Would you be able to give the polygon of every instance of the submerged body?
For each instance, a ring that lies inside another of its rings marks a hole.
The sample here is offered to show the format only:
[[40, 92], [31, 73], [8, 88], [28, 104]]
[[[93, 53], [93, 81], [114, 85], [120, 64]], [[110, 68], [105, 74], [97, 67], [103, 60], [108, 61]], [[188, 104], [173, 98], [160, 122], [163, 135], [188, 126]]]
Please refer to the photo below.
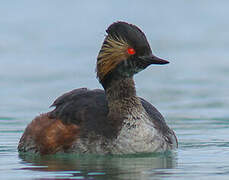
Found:
[[[160, 112], [148, 102], [141, 98], [137, 97], [133, 77], [132, 76], [149, 65], [139, 63], [129, 59], [134, 57], [133, 50], [128, 50], [129, 55], [123, 55], [119, 47], [118, 51], [120, 54], [119, 59], [111, 53], [118, 53], [112, 50], [110, 53], [114, 56], [107, 58], [108, 52], [104, 59], [104, 45], [107, 49], [107, 44], [112, 43], [110, 39], [106, 38], [102, 48], [98, 57], [97, 68], [99, 79], [105, 90], [89, 90], [85, 88], [76, 89], [59, 97], [53, 104], [55, 108], [53, 111], [43, 114], [35, 118], [27, 127], [19, 143], [18, 150], [21, 152], [31, 152], [43, 154], [52, 154], [60, 152], [73, 153], [119, 154], [123, 154], [149, 152], [159, 152], [169, 150], [177, 147], [177, 140], [173, 131], [169, 128]], [[124, 22], [113, 23], [113, 26], [124, 26], [124, 28], [137, 28]], [[109, 35], [120, 30], [111, 26], [108, 29]], [[147, 51], [143, 53], [144, 57], [149, 53], [149, 46], [142, 43]], [[168, 63], [160, 59], [156, 59], [162, 63]], [[118, 40], [119, 45], [126, 45]], [[146, 38], [140, 34], [141, 38]], [[134, 31], [139, 30], [139, 33], [143, 33], [138, 29]], [[134, 50], [139, 49], [136, 46]]]
[[52, 154], [57, 152], [78, 153], [116, 154], [122, 154], [146, 152], [159, 152], [175, 148], [177, 144], [176, 138], [174, 133], [166, 124], [161, 114], [149, 103], [143, 99], [135, 96], [117, 102], [117, 104], [110, 104], [114, 107], [115, 112], [109, 112], [108, 103], [105, 94], [103, 90], [89, 90], [85, 88], [81, 88], [72, 91], [58, 98], [54, 103], [56, 109], [46, 114], [44, 114], [36, 118], [27, 128], [19, 144], [19, 150], [22, 152], [32, 152], [44, 154]]

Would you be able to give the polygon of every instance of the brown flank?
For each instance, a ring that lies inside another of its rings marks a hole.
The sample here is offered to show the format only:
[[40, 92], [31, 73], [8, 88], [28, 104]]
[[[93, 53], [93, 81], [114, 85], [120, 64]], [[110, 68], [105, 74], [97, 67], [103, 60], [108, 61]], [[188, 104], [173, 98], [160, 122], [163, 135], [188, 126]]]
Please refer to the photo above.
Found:
[[80, 129], [80, 127], [74, 124], [64, 124], [61, 120], [57, 119], [51, 119], [49, 118], [47, 113], [41, 115], [37, 117], [29, 124], [24, 133], [19, 143], [19, 148], [23, 146], [28, 146], [24, 143], [27, 143], [27, 141], [33, 141], [34, 147], [36, 152], [40, 152], [40, 154], [52, 154], [58, 152], [58, 151], [63, 152], [70, 148], [74, 140], [76, 140], [79, 135]]

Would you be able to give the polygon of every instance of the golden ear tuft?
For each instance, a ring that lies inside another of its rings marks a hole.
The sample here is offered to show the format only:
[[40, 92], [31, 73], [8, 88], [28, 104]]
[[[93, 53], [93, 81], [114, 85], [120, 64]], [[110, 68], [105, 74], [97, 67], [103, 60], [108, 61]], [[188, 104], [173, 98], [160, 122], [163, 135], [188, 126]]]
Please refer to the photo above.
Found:
[[116, 36], [114, 36], [108, 35], [105, 39], [101, 49], [97, 58], [97, 76], [101, 82], [105, 75], [111, 71], [121, 62], [127, 59], [131, 54], [128, 53], [129, 45], [123, 38]]

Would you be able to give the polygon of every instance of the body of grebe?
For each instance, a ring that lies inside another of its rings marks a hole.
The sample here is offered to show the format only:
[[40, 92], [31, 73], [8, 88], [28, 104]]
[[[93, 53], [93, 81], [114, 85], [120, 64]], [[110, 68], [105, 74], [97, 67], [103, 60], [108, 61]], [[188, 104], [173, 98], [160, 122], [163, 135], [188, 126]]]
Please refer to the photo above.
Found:
[[134, 83], [133, 76], [147, 67], [152, 64], [166, 64], [169, 62], [153, 55], [150, 47], [144, 34], [137, 26], [123, 22], [116, 22], [109, 26], [107, 30], [107, 34], [97, 58], [97, 76], [104, 89], [89, 90], [85, 88], [76, 89], [61, 96], [53, 103], [54, 110], [36, 117], [27, 127], [19, 142], [18, 149], [21, 152], [32, 152], [42, 154], [52, 154], [60, 152], [71, 153], [121, 154], [156, 152], [166, 151], [177, 147], [177, 140], [175, 134], [167, 125], [163, 117], [155, 107], [145, 100], [137, 96]]

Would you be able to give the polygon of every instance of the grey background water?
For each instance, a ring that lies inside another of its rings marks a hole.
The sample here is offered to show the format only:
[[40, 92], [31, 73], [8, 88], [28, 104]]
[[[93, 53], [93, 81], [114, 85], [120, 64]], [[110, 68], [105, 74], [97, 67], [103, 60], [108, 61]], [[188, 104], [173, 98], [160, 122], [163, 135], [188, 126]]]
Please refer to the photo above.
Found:
[[[228, 133], [229, 123], [229, 79], [229, 24], [228, 20], [229, 14], [229, 0], [197, 0], [187, 1], [183, 0], [163, 1], [72, 1], [22, 1], [1, 1], [0, 6], [0, 161], [0, 169], [1, 179], [51, 179], [55, 178], [90, 179], [212, 179], [229, 179], [229, 137]], [[165, 66], [153, 66], [135, 76], [138, 94], [153, 103], [164, 115], [168, 123], [175, 131], [179, 140], [179, 149], [169, 154], [155, 154], [114, 157], [82, 156], [41, 157], [27, 156], [19, 156], [17, 149], [17, 144], [22, 133], [27, 124], [38, 114], [49, 110], [48, 108], [55, 98], [63, 93], [78, 87], [101, 88], [95, 77], [95, 63], [97, 54], [101, 46], [107, 26], [116, 20], [123, 20], [138, 25], [146, 34], [153, 50], [156, 55], [168, 59], [171, 63]]]

